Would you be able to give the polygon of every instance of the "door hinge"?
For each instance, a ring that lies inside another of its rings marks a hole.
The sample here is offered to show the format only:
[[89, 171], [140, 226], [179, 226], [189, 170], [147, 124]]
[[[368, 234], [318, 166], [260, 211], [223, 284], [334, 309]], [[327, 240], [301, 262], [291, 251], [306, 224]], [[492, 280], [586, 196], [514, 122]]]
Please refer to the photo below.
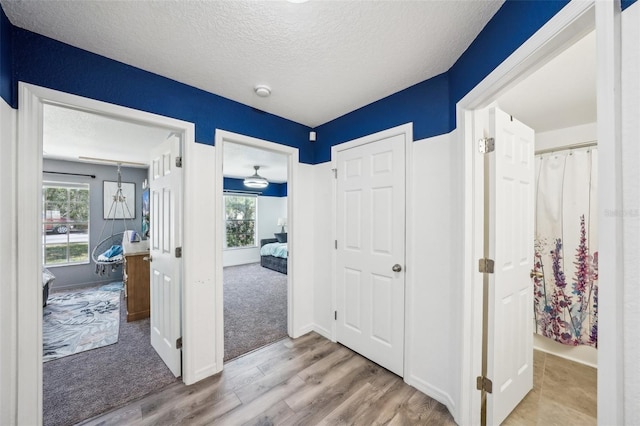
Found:
[[183, 346], [183, 339], [184, 338], [180, 337], [176, 340], [176, 349], [181, 349]]
[[335, 168], [330, 169], [333, 171], [334, 175], [334, 179], [337, 179], [338, 175], [337, 177], [337, 170], [339, 169]]
[[334, 248], [337, 249], [338, 247], [338, 242], [336, 239], [334, 242]]
[[181, 156], [177, 156], [176, 158], [175, 156], [175, 165], [177, 168], [181, 168], [183, 164]]
[[494, 138], [483, 138], [479, 140], [479, 153], [484, 154], [492, 152], [495, 150], [495, 142]]
[[479, 272], [484, 273], [494, 273], [494, 260], [486, 258], [482, 258], [484, 259], [479, 259]]
[[492, 381], [486, 377], [482, 376], [478, 376], [477, 379], [477, 390], [479, 390], [484, 391], [488, 393], [492, 393]]
[[177, 258], [181, 258], [182, 256], [182, 247], [176, 247], [175, 250], [175, 257]]
[[334, 311], [334, 320], [337, 320], [337, 311]]

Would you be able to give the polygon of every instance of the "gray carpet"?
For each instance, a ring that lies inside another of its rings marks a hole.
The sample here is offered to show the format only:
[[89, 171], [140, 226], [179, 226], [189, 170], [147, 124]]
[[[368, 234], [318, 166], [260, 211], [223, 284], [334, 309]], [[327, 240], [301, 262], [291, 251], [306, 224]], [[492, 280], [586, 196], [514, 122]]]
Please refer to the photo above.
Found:
[[178, 380], [171, 373], [150, 345], [150, 332], [149, 319], [126, 323], [126, 303], [122, 294], [121, 300], [119, 341], [114, 344], [43, 363], [43, 387], [44, 391], [43, 414], [44, 426], [71, 425], [158, 390]]
[[228, 360], [283, 338], [287, 336], [287, 275], [261, 267], [259, 263], [224, 268], [224, 362]]

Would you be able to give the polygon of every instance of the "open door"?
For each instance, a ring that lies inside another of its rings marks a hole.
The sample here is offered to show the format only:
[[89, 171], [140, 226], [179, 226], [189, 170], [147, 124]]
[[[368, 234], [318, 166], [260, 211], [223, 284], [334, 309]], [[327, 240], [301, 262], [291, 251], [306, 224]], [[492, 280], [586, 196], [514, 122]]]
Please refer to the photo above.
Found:
[[338, 151], [336, 160], [337, 168], [337, 200], [336, 283], [337, 297], [336, 328], [337, 340], [341, 343], [398, 375], [403, 376], [404, 359], [405, 221], [405, 134], [378, 138], [374, 134], [370, 143]]
[[534, 131], [498, 108], [491, 108], [490, 113], [490, 134], [494, 136], [495, 151], [488, 153], [488, 193], [484, 193], [488, 200], [489, 229], [488, 236], [488, 256], [495, 261], [494, 273], [488, 275], [487, 304], [487, 377], [492, 381], [492, 390], [487, 395], [487, 425], [499, 425], [533, 387], [533, 321], [532, 317], [533, 291], [529, 274], [533, 266], [534, 240]]
[[182, 186], [181, 149], [181, 138], [173, 133], [166, 141], [152, 150], [149, 176], [150, 196], [150, 304], [151, 344], [175, 376], [181, 376], [181, 353], [179, 340], [181, 336], [181, 234], [180, 230], [182, 205], [181, 190]]

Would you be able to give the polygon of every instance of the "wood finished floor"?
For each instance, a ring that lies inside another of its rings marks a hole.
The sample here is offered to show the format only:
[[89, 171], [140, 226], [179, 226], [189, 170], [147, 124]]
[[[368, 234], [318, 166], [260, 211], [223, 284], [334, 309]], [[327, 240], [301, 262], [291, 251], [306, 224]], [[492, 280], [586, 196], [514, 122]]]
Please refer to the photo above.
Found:
[[310, 333], [295, 340], [285, 339], [225, 364], [223, 372], [190, 386], [178, 383], [150, 396], [88, 421], [83, 425], [210, 425], [300, 425], [337, 424], [372, 425], [376, 424], [403, 425], [456, 425], [446, 407], [404, 383], [402, 379], [341, 345], [331, 342], [315, 333]]

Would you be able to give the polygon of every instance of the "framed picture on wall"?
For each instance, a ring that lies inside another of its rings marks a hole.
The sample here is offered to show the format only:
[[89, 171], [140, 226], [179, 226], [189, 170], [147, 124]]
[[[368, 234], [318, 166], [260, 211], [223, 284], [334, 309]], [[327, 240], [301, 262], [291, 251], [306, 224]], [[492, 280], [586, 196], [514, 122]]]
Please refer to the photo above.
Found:
[[135, 183], [121, 182], [121, 195], [122, 199], [114, 201], [116, 198], [118, 190], [117, 182], [113, 181], [103, 181], [103, 219], [135, 219], [136, 215]]
[[142, 205], [142, 234], [143, 238], [149, 238], [150, 222], [150, 218], [149, 195], [149, 188], [143, 190]]

